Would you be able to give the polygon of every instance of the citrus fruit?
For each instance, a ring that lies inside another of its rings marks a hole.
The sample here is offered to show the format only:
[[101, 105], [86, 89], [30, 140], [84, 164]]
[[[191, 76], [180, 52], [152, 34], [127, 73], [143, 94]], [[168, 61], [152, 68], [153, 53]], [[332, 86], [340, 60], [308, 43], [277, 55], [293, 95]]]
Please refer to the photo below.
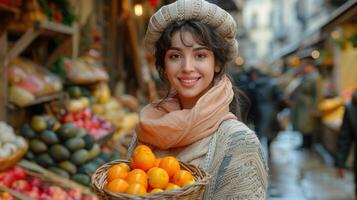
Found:
[[160, 162], [159, 167], [167, 171], [169, 177], [173, 177], [175, 173], [179, 171], [180, 169], [180, 165], [177, 159], [176, 158], [171, 156], [166, 156], [168, 157], [163, 157]]
[[159, 167], [159, 166], [161, 159], [162, 158], [156, 158], [154, 163], [154, 167]]
[[143, 150], [138, 152], [132, 157], [133, 167], [134, 165], [136, 169], [141, 169], [145, 171], [146, 171], [153, 167], [156, 159], [155, 155], [150, 151]]
[[113, 166], [108, 170], [107, 175], [107, 180], [110, 181], [114, 179], [121, 178], [121, 179], [125, 179], [127, 177], [128, 173], [123, 167], [118, 164], [117, 164]]
[[194, 180], [194, 178], [190, 172], [186, 170], [178, 170], [180, 171], [176, 172], [173, 178], [173, 183], [174, 183], [180, 186], [181, 187], [182, 187], [187, 183], [190, 181]]
[[147, 175], [143, 170], [139, 169], [135, 169], [129, 172], [127, 178], [126, 176], [126, 181], [130, 184], [138, 183], [139, 184], [143, 185], [145, 188], [146, 189], [148, 185], [147, 176]]
[[137, 195], [145, 195], [146, 193], [146, 189], [143, 185], [136, 183], [132, 183], [131, 185], [130, 183], [126, 191], [125, 192], [125, 193]]
[[128, 164], [124, 163], [119, 163], [118, 165], [124, 169], [125, 171], [129, 172], [130, 170], [130, 168]]
[[152, 150], [146, 145], [138, 145], [134, 150], [132, 156], [133, 154], [133, 156], [139, 152], [143, 151], [147, 151], [152, 152]]
[[156, 167], [154, 167], [150, 169], [147, 175], [148, 175], [148, 179], [149, 185], [153, 188], [158, 188], [165, 189], [169, 182], [169, 178], [168, 174], [164, 169]]
[[125, 180], [121, 179], [115, 179], [111, 181], [106, 184], [105, 189], [109, 190], [109, 191], [118, 193], [122, 193], [126, 191], [129, 185], [128, 184]]
[[150, 191], [152, 192], [149, 193], [157, 193], [162, 192], [165, 190], [158, 188], [156, 188]]
[[176, 190], [181, 188], [181, 187], [173, 183], [169, 183], [166, 188], [166, 190], [170, 191], [171, 190]]

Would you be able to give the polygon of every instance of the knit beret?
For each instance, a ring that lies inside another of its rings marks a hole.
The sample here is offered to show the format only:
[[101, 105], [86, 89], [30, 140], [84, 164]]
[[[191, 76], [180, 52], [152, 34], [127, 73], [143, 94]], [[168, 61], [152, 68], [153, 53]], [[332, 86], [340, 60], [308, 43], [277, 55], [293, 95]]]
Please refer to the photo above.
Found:
[[163, 32], [169, 25], [175, 21], [193, 20], [202, 22], [207, 25], [214, 30], [227, 41], [230, 46], [229, 53], [229, 57], [231, 61], [237, 56], [238, 52], [238, 43], [235, 37], [237, 29], [236, 23], [232, 16], [227, 12], [218, 6], [203, 0], [177, 0], [176, 2], [166, 5], [162, 7], [156, 12], [151, 16], [146, 33], [144, 40], [145, 47], [151, 52], [155, 52], [155, 45], [161, 36]]

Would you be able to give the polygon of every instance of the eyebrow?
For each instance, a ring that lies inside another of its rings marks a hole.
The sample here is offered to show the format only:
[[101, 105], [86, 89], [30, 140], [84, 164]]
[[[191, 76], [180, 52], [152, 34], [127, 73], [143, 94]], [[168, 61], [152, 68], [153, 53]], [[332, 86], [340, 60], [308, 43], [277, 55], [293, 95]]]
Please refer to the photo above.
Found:
[[[200, 47], [193, 48], [193, 51], [206, 50], [210, 50], [208, 47], [204, 46]], [[176, 50], [181, 51], [182, 49], [178, 47], [171, 47], [167, 50]]]

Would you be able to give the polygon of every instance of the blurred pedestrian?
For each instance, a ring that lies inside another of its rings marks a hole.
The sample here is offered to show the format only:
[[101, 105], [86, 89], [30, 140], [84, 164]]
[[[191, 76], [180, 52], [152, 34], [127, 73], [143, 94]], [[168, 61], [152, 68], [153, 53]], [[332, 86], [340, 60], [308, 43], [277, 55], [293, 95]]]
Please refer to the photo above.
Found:
[[269, 151], [271, 142], [276, 135], [278, 127], [277, 118], [278, 107], [282, 100], [282, 94], [279, 89], [277, 82], [269, 76], [258, 71], [256, 76], [252, 77], [254, 81], [254, 87], [253, 91], [255, 105], [252, 105], [256, 108], [255, 115], [256, 113], [255, 119], [256, 117], [255, 124], [255, 129], [257, 134], [260, 139], [265, 138], [267, 141], [268, 153]]
[[318, 104], [322, 97], [322, 81], [319, 73], [315, 65], [314, 60], [311, 56], [301, 57], [301, 69], [299, 77], [301, 81], [294, 91], [291, 98], [291, 121], [293, 130], [302, 133], [303, 137], [303, 141], [300, 148], [311, 148], [313, 143], [313, 137], [318, 125], [318, 118], [319, 114], [318, 109]]
[[[344, 174], [344, 168], [346, 168], [345, 164], [351, 148], [352, 144], [357, 144], [357, 93], [357, 89], [355, 89], [352, 95], [351, 101], [345, 105], [345, 110], [340, 131], [338, 142], [338, 151], [336, 161], [336, 165], [338, 169], [338, 175], [343, 178]], [[357, 148], [354, 148], [354, 168], [353, 166], [355, 177], [355, 193], [357, 199], [357, 179], [356, 175], [357, 171]]]

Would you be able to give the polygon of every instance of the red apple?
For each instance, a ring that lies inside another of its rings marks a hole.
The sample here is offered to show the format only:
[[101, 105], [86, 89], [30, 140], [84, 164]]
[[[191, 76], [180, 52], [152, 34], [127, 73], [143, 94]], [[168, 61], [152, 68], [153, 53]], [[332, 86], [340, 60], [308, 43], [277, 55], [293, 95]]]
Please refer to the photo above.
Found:
[[24, 179], [28, 176], [27, 175], [26, 169], [25, 171], [23, 168], [15, 166], [13, 169], [13, 173], [14, 173], [16, 179]]

